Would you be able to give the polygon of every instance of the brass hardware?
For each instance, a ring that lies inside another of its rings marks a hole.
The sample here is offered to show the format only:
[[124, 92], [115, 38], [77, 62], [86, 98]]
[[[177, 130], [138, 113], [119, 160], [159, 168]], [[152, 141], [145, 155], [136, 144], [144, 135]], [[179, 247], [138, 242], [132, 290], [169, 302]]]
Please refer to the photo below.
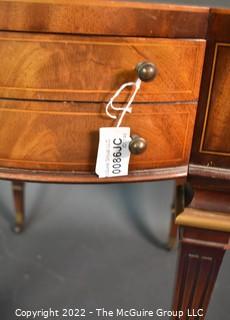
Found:
[[147, 147], [147, 143], [145, 139], [136, 135], [132, 135], [131, 137], [132, 139], [130, 143], [129, 144], [129, 149], [131, 153], [136, 155], [141, 154], [145, 151]]
[[138, 75], [139, 79], [146, 82], [146, 81], [150, 81], [154, 79], [157, 73], [157, 71], [156, 67], [153, 63], [144, 61], [145, 62], [141, 62], [136, 65], [136, 71]]

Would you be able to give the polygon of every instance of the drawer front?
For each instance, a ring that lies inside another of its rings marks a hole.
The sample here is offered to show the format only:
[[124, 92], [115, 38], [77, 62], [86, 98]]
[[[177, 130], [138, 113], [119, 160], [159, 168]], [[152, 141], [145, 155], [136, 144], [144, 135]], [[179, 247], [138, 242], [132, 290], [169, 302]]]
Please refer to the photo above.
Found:
[[[205, 46], [205, 40], [189, 40], [111, 37], [87, 37], [77, 36], [33, 34], [6, 32], [0, 32], [0, 97], [5, 98], [74, 101], [106, 101], [117, 88], [125, 82], [135, 80], [136, 76], [135, 67], [139, 62], [150, 61], [156, 65], [158, 74], [154, 81], [142, 84], [141, 92], [136, 96], [136, 101], [173, 101], [194, 100], [198, 98], [199, 89]], [[127, 99], [127, 91], [119, 96], [118, 100], [123, 101]]]
[[[98, 131], [100, 127], [113, 125], [113, 121], [104, 115], [104, 103], [85, 103], [29, 102], [2, 100], [0, 104], [0, 167], [52, 170], [77, 171], [94, 172], [98, 143]], [[134, 104], [133, 113], [126, 116], [122, 126], [130, 126], [132, 134], [137, 134], [146, 139], [148, 144], [147, 149], [142, 155], [131, 156], [130, 170], [137, 170], [178, 166], [188, 163], [196, 108], [196, 103], [168, 104]]]

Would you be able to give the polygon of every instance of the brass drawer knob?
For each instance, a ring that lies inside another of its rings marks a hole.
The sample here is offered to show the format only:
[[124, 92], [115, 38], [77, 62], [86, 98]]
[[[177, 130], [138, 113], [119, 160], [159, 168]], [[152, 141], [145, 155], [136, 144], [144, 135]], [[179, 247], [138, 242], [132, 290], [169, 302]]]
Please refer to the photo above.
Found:
[[132, 154], [136, 155], [141, 154], [145, 151], [147, 147], [147, 143], [145, 139], [137, 135], [132, 135], [131, 137], [132, 139], [129, 144], [129, 149]]
[[145, 82], [150, 81], [154, 79], [157, 73], [157, 71], [156, 67], [153, 63], [144, 61], [145, 62], [141, 62], [136, 65], [136, 71], [140, 80], [145, 81]]

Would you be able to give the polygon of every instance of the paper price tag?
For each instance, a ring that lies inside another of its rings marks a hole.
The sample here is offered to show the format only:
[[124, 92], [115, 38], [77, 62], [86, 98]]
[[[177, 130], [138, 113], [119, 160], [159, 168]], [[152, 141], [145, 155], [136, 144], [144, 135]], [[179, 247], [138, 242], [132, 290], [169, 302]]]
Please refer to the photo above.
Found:
[[96, 165], [96, 173], [100, 178], [109, 177], [123, 176], [128, 174], [129, 158], [130, 160], [129, 142], [131, 141], [130, 134], [130, 128], [126, 127], [106, 127], [104, 128], [100, 128], [99, 135], [99, 144]]

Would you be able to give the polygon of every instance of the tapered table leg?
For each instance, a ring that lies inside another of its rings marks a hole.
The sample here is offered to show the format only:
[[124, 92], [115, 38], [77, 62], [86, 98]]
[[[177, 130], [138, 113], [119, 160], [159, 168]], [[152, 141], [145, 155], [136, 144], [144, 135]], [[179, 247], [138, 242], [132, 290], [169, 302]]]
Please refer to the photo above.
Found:
[[[174, 248], [177, 242], [177, 235], [178, 227], [175, 223], [175, 220], [179, 210], [180, 210], [179, 208], [183, 206], [183, 185], [176, 185], [175, 188], [172, 206], [171, 207], [171, 212], [170, 227], [168, 241], [167, 245], [167, 249], [170, 250]], [[181, 210], [182, 212], [183, 210], [183, 209]]]
[[175, 223], [176, 214], [174, 205], [171, 209], [171, 214], [170, 227], [169, 236], [167, 245], [167, 249], [170, 250], [171, 250], [176, 246], [177, 240], [178, 227]]
[[180, 213], [184, 211], [185, 206], [187, 206], [191, 201], [193, 197], [193, 192], [190, 186], [191, 185], [185, 184], [178, 184], [176, 185], [174, 195], [173, 202], [171, 210], [171, 216], [170, 229], [167, 247], [170, 250], [174, 248], [177, 242], [178, 236], [178, 226], [175, 222], [177, 217]]
[[15, 208], [15, 212], [16, 214], [15, 219], [15, 223], [13, 227], [13, 231], [16, 233], [19, 233], [23, 231], [24, 227], [25, 216], [24, 211], [24, 188], [25, 182], [13, 181], [12, 184], [13, 195]]
[[[230, 214], [218, 212], [206, 212], [202, 210], [196, 210], [188, 207], [184, 212], [177, 217], [176, 222], [180, 224], [180, 247], [176, 280], [173, 305], [173, 309], [175, 314], [173, 319], [190, 320], [199, 320], [204, 319], [206, 314], [211, 295], [214, 287], [225, 251], [229, 249], [230, 233]], [[179, 311], [181, 313], [179, 318]]]

